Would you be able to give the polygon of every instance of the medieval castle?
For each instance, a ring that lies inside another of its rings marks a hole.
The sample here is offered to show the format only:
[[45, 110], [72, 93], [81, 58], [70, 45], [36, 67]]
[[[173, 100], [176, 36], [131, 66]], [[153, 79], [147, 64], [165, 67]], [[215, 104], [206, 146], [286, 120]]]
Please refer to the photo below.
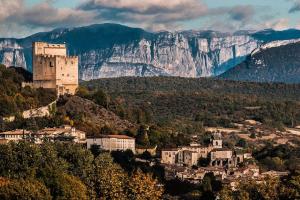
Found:
[[43, 42], [33, 42], [33, 51], [32, 56], [33, 62], [33, 82], [29, 83], [23, 83], [23, 87], [28, 86], [35, 88], [40, 88], [55, 89], [58, 95], [69, 94], [75, 94], [76, 90], [78, 86], [78, 56], [67, 56], [67, 49], [65, 44], [50, 44]]

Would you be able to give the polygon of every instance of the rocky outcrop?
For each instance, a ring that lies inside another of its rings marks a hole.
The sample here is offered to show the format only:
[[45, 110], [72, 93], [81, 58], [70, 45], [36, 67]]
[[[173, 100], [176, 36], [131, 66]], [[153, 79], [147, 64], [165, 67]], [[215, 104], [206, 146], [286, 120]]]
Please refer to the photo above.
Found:
[[72, 118], [77, 120], [79, 124], [90, 124], [100, 129], [101, 127], [107, 126], [117, 131], [122, 131], [126, 129], [130, 129], [135, 128], [136, 125], [126, 120], [122, 119], [114, 113], [100, 106], [89, 100], [81, 98], [77, 96], [63, 96], [58, 100], [57, 105], [57, 115], [68, 116]]
[[19, 43], [14, 39], [0, 39], [0, 63], [6, 65], [7, 67], [14, 66], [19, 66], [25, 68], [27, 67], [27, 63], [25, 59], [25, 56], [23, 47], [19, 45]]

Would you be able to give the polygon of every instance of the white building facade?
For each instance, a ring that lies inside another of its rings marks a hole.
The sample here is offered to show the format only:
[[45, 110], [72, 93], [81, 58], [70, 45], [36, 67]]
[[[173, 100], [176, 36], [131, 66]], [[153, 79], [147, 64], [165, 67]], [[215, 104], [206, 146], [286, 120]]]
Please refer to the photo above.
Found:
[[135, 152], [135, 138], [123, 135], [105, 135], [98, 138], [88, 138], [87, 141], [87, 146], [88, 150], [92, 145], [96, 145], [100, 147], [100, 149], [110, 151], [122, 151], [131, 150], [134, 154]]

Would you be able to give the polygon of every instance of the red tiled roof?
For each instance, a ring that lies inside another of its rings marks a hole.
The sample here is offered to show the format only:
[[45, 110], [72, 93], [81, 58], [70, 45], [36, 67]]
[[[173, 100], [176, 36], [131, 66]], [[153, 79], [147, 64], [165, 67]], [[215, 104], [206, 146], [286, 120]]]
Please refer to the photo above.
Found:
[[[135, 139], [135, 138], [127, 136], [128, 135], [102, 135], [99, 137], [95, 137], [95, 139], [98, 138], [109, 138], [124, 139]], [[90, 137], [90, 139], [93, 139], [93, 137]]]
[[108, 135], [109, 138], [113, 138], [122, 139], [135, 139], [135, 138], [124, 135]]

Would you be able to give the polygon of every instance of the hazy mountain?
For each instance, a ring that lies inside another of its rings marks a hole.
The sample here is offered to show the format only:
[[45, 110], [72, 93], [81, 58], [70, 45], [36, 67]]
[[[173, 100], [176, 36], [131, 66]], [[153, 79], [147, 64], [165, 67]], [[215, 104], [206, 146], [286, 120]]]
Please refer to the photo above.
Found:
[[32, 67], [31, 46], [33, 41], [43, 41], [55, 43], [61, 43], [65, 42], [68, 46], [69, 55], [78, 55], [80, 62], [80, 78], [86, 80], [95, 79], [105, 77], [134, 76], [167, 76], [200, 77], [215, 76], [220, 74], [235, 66], [245, 60], [248, 55], [265, 41], [271, 41], [278, 38], [283, 39], [300, 38], [300, 31], [294, 30], [289, 30], [281, 32], [270, 30], [265, 30], [261, 32], [240, 31], [232, 34], [213, 31], [195, 31], [169, 32], [161, 32], [153, 33], [137, 28], [132, 28], [115, 24], [102, 24], [83, 27], [66, 29], [56, 29], [50, 32], [38, 33], [28, 37], [20, 39], [0, 39], [0, 62], [8, 66], [12, 65], [26, 68], [30, 71]]

